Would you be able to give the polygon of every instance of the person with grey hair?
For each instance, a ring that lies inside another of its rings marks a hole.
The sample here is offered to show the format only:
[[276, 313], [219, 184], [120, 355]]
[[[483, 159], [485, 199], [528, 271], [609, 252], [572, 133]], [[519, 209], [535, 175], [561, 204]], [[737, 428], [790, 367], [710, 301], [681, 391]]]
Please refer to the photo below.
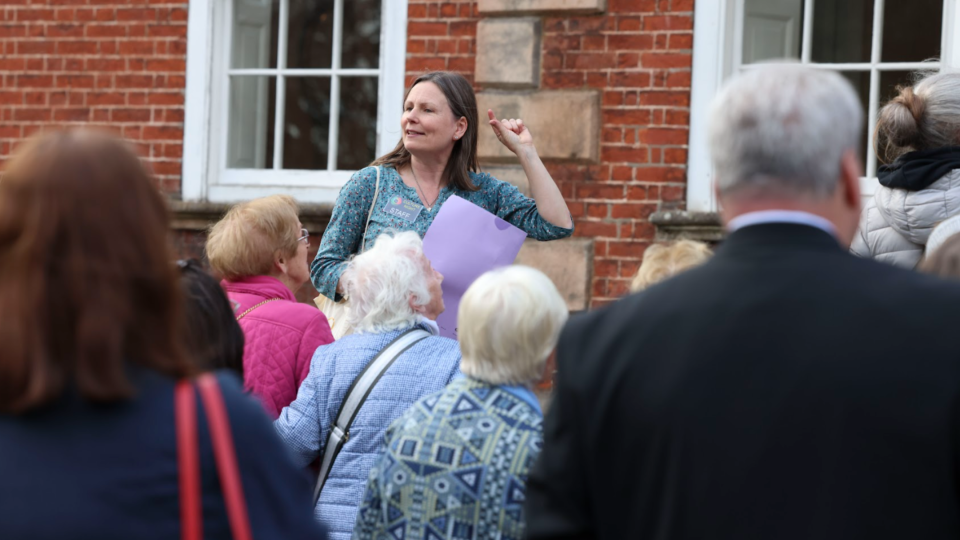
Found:
[[878, 156], [884, 164], [878, 169], [877, 178], [880, 185], [862, 213], [860, 227], [851, 249], [856, 254], [906, 268], [915, 268], [924, 255], [925, 247], [934, 228], [942, 221], [960, 213], [960, 73], [944, 72], [926, 76], [913, 85], [901, 88], [900, 93], [882, 108], [878, 116], [875, 139]]
[[[332, 343], [318, 348], [312, 360], [308, 376], [300, 387], [295, 401], [281, 411], [274, 425], [299, 465], [304, 467], [321, 457], [321, 477], [318, 482], [315, 516], [328, 527], [331, 540], [344, 540], [350, 537], [368, 473], [374, 462], [385, 431], [390, 423], [421, 397], [441, 390], [459, 373], [460, 351], [456, 341], [440, 336], [435, 320], [444, 309], [441, 287], [443, 277], [423, 254], [422, 241], [414, 231], [379, 236], [373, 247], [352, 259], [343, 275], [344, 288], [354, 304], [350, 314], [356, 332]], [[355, 414], [341, 423], [342, 412], [355, 406]], [[365, 381], [372, 381], [367, 394], [357, 394], [353, 389], [365, 387]]]
[[953, 335], [960, 322], [960, 285], [855, 256], [847, 251], [858, 226], [860, 162], [857, 155], [861, 107], [850, 84], [837, 73], [797, 64], [757, 65], [730, 80], [713, 102], [710, 137], [721, 215], [730, 234], [708, 262], [607, 307], [572, 320], [559, 338], [555, 395], [544, 425], [544, 448], [527, 482], [527, 539], [585, 538], [610, 539], [636, 538], [738, 540], [955, 538], [960, 532], [960, 492], [956, 488], [956, 463], [960, 456], [960, 344]]
[[[384, 450], [370, 474], [354, 533], [353, 540], [376, 540], [392, 538], [523, 538], [525, 524], [523, 506], [526, 477], [542, 446], [542, 412], [530, 385], [543, 377], [547, 358], [552, 354], [560, 331], [568, 315], [566, 304], [549, 278], [539, 271], [525, 266], [509, 266], [483, 274], [467, 289], [458, 311], [463, 376], [443, 390], [421, 399], [391, 425], [386, 434]], [[439, 500], [440, 504], [422, 503]]]

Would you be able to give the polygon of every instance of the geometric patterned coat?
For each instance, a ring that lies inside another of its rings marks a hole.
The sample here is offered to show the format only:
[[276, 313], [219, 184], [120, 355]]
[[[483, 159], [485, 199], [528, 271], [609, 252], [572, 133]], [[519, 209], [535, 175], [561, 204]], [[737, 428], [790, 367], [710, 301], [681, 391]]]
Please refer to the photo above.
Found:
[[458, 377], [442, 391], [421, 399], [390, 425], [386, 433], [384, 450], [371, 471], [353, 535], [354, 540], [520, 539], [524, 536], [525, 522], [523, 509], [527, 476], [542, 447], [542, 414], [532, 392], [492, 385], [467, 377]]

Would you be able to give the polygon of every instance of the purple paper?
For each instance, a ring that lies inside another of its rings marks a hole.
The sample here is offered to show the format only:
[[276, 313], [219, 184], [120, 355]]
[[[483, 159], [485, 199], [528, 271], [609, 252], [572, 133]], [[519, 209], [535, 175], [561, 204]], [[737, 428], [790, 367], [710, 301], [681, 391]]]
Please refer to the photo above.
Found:
[[482, 274], [492, 269], [512, 264], [522, 246], [527, 233], [480, 207], [456, 196], [451, 196], [446, 200], [426, 233], [423, 242], [424, 254], [444, 277], [442, 286], [445, 310], [437, 320], [442, 336], [457, 339], [457, 316], [460, 299], [468, 287]]

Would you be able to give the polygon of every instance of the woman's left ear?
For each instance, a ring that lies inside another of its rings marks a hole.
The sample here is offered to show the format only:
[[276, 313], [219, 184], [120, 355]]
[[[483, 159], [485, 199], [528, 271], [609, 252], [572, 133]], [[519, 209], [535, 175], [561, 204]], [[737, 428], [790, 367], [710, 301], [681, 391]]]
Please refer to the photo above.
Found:
[[457, 129], [454, 135], [454, 140], [458, 140], [463, 137], [466, 131], [468, 126], [468, 120], [464, 117], [459, 117], [457, 124]]
[[288, 266], [288, 262], [282, 253], [277, 253], [274, 264], [276, 270], [282, 274], [287, 274]]

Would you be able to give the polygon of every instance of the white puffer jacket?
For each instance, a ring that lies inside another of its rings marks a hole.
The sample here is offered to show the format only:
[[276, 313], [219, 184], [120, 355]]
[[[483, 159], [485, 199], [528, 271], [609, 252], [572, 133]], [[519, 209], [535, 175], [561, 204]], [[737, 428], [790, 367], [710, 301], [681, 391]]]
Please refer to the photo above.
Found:
[[924, 247], [934, 227], [946, 218], [960, 214], [960, 169], [953, 169], [924, 189], [917, 191], [878, 186], [874, 196], [863, 210], [858, 231], [850, 250], [858, 256], [871, 258], [898, 266], [912, 269], [918, 264], [924, 254]]

